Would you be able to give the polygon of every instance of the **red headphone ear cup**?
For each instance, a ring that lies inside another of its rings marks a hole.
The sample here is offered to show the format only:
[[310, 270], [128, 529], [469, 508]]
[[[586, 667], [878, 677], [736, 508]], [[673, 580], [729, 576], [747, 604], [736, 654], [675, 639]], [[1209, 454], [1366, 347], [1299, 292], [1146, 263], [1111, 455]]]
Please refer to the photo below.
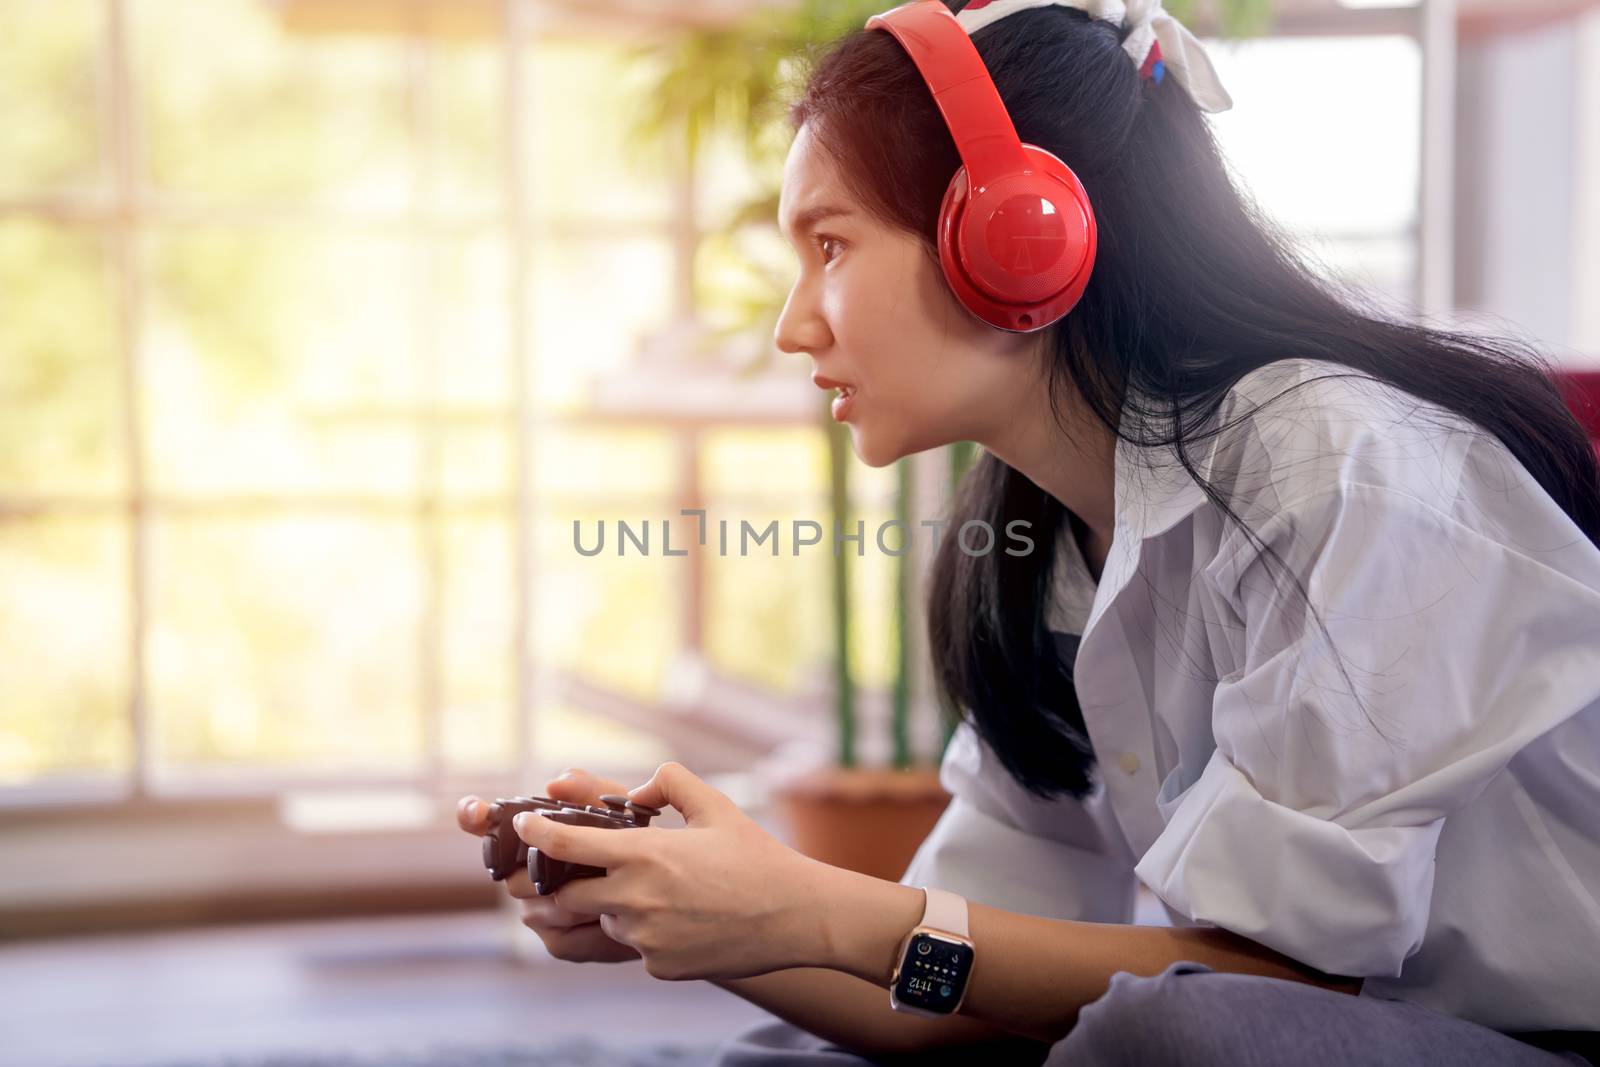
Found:
[[1005, 329], [1009, 318], [967, 273], [957, 248], [965, 210], [969, 201], [967, 174], [964, 165], [952, 176], [942, 199], [937, 223], [936, 240], [942, 270], [947, 283], [960, 303], [981, 320]]
[[1079, 300], [1092, 270], [1097, 241], [1093, 211], [1081, 183], [1063, 161], [1037, 146], [1023, 145], [1032, 166], [1026, 171], [1002, 177], [983, 190], [970, 190], [965, 168], [958, 169], [947, 187], [939, 215], [937, 241], [944, 274], [958, 299], [980, 319], [1000, 328], [1018, 332], [1036, 331], [1062, 318]]

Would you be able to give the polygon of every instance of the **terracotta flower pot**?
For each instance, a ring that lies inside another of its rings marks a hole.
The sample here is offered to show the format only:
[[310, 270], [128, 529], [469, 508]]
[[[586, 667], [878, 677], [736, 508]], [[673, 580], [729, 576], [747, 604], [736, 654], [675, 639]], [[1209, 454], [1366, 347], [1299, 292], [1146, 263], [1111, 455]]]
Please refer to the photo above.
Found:
[[886, 768], [824, 768], [777, 787], [773, 796], [797, 850], [822, 862], [893, 881], [901, 878], [912, 857], [951, 799], [939, 783], [936, 768], [901, 771]]

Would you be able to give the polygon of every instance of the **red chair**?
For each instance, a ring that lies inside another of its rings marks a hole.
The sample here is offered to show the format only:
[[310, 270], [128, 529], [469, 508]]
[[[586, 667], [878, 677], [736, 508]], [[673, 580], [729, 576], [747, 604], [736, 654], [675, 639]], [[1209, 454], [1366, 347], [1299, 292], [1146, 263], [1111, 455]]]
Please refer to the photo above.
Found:
[[1559, 373], [1558, 380], [1569, 406], [1581, 424], [1585, 426], [1592, 441], [1600, 451], [1600, 370], [1572, 370]]

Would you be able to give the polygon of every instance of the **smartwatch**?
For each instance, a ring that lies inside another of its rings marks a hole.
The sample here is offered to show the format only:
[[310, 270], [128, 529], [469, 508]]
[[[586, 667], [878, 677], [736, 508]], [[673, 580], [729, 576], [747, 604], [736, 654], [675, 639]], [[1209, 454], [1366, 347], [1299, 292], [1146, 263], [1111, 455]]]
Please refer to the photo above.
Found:
[[926, 901], [922, 921], [905, 937], [890, 985], [890, 1003], [894, 1010], [920, 1015], [943, 1016], [956, 1012], [963, 1001], [974, 962], [975, 947], [968, 934], [967, 900], [956, 894], [931, 887], [923, 887]]

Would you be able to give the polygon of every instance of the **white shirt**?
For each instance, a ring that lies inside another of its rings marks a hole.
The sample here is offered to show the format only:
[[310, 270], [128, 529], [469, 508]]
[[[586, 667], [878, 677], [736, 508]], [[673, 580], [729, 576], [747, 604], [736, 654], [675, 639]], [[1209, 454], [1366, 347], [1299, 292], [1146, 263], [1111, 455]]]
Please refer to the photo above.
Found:
[[1330, 362], [1286, 359], [1245, 376], [1223, 402], [1221, 424], [1238, 424], [1194, 450], [1197, 469], [1220, 483], [1232, 506], [1307, 587], [1346, 673], [1293, 590], [1166, 451], [1117, 443], [1114, 537], [1097, 587], [1064, 523], [1047, 617], [1053, 632], [1082, 635], [1073, 661], [1075, 684], [1098, 763], [1089, 796], [1044, 802], [1023, 791], [967, 724], [951, 740], [940, 775], [954, 799], [901, 881], [944, 887], [991, 906], [1054, 918], [1131, 923], [1137, 878], [1161, 899], [1174, 925], [1221, 926], [1330, 974], [1365, 977], [1362, 995], [1405, 999], [1505, 1031], [1600, 1028], [1600, 552], [1498, 441], [1445, 410]]

